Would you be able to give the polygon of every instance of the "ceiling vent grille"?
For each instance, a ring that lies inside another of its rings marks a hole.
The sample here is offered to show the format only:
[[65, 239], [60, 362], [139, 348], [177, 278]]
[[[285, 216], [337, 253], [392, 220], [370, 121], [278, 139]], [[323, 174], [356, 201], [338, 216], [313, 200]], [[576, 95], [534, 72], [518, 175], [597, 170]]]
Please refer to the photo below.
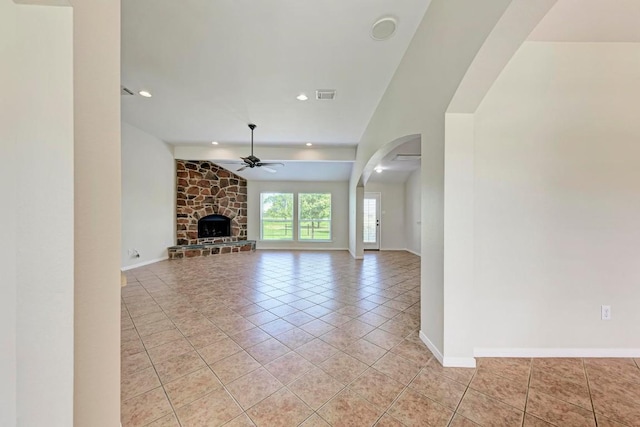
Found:
[[319, 100], [331, 100], [335, 99], [336, 94], [336, 90], [316, 90], [316, 99]]
[[134, 92], [127, 88], [123, 86], [121, 86], [121, 96], [130, 96], [134, 95]]
[[398, 154], [391, 160], [396, 161], [416, 161], [421, 159], [421, 154]]

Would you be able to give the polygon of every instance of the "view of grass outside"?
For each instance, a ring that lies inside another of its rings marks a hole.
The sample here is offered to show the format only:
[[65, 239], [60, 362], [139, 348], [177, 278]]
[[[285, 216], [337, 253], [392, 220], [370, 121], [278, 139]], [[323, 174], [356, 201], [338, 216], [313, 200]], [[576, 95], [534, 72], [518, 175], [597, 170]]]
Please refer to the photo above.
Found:
[[261, 193], [261, 213], [262, 217], [261, 226], [261, 238], [264, 240], [293, 240], [293, 208], [294, 206], [292, 193]]
[[300, 221], [299, 240], [331, 240], [331, 222], [322, 220], [314, 220], [307, 221]]
[[[298, 231], [297, 240], [305, 241], [331, 240], [331, 193], [299, 193], [298, 198]], [[261, 193], [261, 240], [294, 240], [294, 193]]]
[[263, 219], [262, 224], [262, 240], [293, 240], [293, 220], [285, 220]]
[[298, 240], [331, 240], [331, 193], [300, 193], [298, 201], [299, 207], [299, 229]]

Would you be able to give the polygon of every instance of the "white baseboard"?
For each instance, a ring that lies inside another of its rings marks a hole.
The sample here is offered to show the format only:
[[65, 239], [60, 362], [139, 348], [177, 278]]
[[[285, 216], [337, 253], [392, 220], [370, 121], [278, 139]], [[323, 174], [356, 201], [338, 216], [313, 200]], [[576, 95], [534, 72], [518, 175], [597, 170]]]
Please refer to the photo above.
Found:
[[443, 366], [446, 367], [472, 368], [476, 368], [476, 359], [473, 357], [446, 357], [445, 355]]
[[424, 331], [420, 331], [419, 336], [422, 341], [433, 354], [440, 363], [441, 364], [443, 364], [443, 356], [439, 349], [432, 342], [423, 332]]
[[421, 257], [421, 254], [417, 252], [407, 248], [404, 249], [404, 250], [413, 254], [417, 256]]
[[640, 349], [602, 348], [474, 348], [474, 357], [494, 357], [498, 358], [503, 357], [526, 358], [567, 358], [571, 357], [576, 358], [635, 358], [640, 357]]
[[125, 271], [137, 268], [151, 264], [166, 260], [168, 259], [168, 255], [164, 257], [142, 262], [132, 265], [124, 267], [121, 268], [121, 271]]
[[357, 260], [363, 260], [364, 258], [364, 256], [359, 256], [361, 257], [356, 256], [351, 250], [352, 249], [347, 249], [350, 254], [352, 257], [353, 258]]
[[451, 367], [472, 368], [476, 368], [476, 363], [475, 358], [471, 357], [444, 357], [440, 351], [435, 345], [421, 330], [419, 333], [419, 337], [434, 355], [440, 364], [444, 367]]

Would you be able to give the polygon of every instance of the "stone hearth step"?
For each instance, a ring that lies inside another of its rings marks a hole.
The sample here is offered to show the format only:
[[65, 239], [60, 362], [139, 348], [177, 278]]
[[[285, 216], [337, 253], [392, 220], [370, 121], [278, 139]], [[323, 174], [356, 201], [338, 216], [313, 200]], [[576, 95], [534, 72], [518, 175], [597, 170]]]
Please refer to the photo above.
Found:
[[180, 245], [172, 246], [168, 248], [169, 259], [178, 259], [222, 254], [233, 253], [250, 253], [256, 250], [256, 240], [240, 240], [242, 241], [214, 243], [209, 243], [189, 245]]

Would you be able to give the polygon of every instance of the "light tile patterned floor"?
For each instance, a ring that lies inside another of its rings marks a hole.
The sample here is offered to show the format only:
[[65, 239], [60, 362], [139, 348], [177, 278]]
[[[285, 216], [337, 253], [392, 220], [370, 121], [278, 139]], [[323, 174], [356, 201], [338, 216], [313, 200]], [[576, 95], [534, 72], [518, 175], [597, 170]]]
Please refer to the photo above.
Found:
[[122, 290], [122, 426], [266, 426], [455, 426], [597, 426], [636, 426], [640, 426], [640, 359], [479, 359], [478, 369], [442, 368], [419, 339], [419, 258], [406, 252], [366, 253], [364, 261], [354, 261], [347, 252], [295, 252], [259, 251], [252, 254], [227, 255], [162, 262], [127, 272], [129, 285]]

